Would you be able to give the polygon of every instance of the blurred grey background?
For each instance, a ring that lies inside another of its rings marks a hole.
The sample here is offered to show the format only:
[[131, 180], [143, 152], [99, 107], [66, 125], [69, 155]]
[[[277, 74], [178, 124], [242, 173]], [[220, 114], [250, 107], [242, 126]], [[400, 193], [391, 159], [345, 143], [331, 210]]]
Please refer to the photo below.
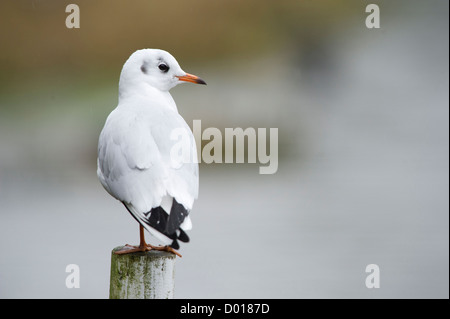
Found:
[[[248, 127], [279, 128], [279, 169], [275, 175], [258, 175], [259, 164], [217, 164], [200, 166], [200, 196], [192, 212], [194, 227], [190, 233], [191, 243], [181, 246], [182, 259], [176, 261], [176, 298], [449, 298], [449, 6], [448, 1], [372, 1], [380, 6], [381, 29], [368, 29], [365, 25], [367, 1], [190, 1], [9, 1], [0, 2], [0, 298], [108, 298], [111, 251], [115, 246], [138, 242], [138, 226], [123, 207], [105, 192], [96, 178], [96, 151], [98, 136], [109, 113], [117, 104], [117, 84], [122, 65], [133, 51], [147, 47], [166, 49], [176, 57], [185, 71], [204, 77], [209, 86], [184, 85], [171, 90], [180, 112], [191, 126], [194, 119], [202, 119], [202, 128]], [[66, 29], [65, 5], [74, 2], [81, 7], [81, 29]], [[366, 265], [377, 264], [381, 272], [381, 288], [366, 289]], [[78, 264], [81, 276], [80, 289], [66, 289], [67, 264]]]

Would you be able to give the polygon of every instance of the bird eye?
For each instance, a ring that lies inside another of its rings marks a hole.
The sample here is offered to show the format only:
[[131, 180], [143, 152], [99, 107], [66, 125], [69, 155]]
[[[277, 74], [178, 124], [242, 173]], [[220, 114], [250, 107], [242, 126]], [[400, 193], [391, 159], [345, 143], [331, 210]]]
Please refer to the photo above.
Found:
[[159, 64], [158, 68], [165, 73], [168, 72], [169, 68], [169, 66], [168, 66], [164, 63], [160, 63], [162, 64]]

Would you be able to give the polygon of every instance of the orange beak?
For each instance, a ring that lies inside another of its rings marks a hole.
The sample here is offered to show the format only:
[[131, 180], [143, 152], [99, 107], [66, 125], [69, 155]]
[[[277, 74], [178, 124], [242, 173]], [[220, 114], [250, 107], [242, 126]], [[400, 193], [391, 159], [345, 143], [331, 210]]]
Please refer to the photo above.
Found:
[[184, 81], [198, 84], [202, 84], [206, 85], [206, 82], [200, 78], [198, 76], [187, 73], [183, 76], [176, 76], [178, 77], [180, 81]]

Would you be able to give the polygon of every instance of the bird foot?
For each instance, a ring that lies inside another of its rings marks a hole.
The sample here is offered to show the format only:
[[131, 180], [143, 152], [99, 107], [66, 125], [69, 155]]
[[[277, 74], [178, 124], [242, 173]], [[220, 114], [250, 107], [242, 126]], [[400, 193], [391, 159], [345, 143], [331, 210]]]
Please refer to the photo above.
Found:
[[122, 248], [123, 249], [114, 252], [114, 254], [120, 255], [125, 254], [137, 252], [142, 252], [149, 251], [152, 249], [146, 246], [134, 246], [127, 244]]
[[175, 250], [171, 247], [169, 246], [155, 246], [148, 244], [147, 243], [147, 247], [150, 247], [151, 251], [152, 250], [164, 251], [172, 253], [180, 257], [182, 257], [182, 255], [180, 254]]
[[120, 255], [125, 254], [137, 252], [144, 252], [153, 250], [170, 252], [180, 257], [182, 257], [182, 255], [180, 254], [171, 247], [169, 246], [155, 246], [148, 244], [140, 246], [134, 246], [127, 244], [122, 249], [114, 252], [114, 254]]

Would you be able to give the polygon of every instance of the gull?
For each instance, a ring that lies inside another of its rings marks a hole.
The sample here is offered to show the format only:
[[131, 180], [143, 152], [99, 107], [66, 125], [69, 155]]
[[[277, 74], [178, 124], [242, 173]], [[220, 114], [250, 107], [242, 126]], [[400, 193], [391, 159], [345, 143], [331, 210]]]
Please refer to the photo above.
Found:
[[[181, 256], [177, 251], [180, 247], [178, 241], [190, 242], [186, 232], [192, 228], [192, 224], [189, 213], [198, 194], [199, 179], [196, 144], [191, 130], [180, 114], [169, 90], [180, 83], [189, 82], [200, 84], [207, 84], [201, 78], [183, 71], [174, 57], [166, 51], [157, 49], [142, 49], [133, 53], [125, 63], [120, 74], [118, 106], [110, 113], [100, 134], [98, 146], [97, 173], [99, 180], [107, 192], [122, 203], [134, 219], [139, 223], [140, 241], [139, 246], [126, 245], [114, 253], [122, 254], [140, 251], [165, 250]], [[174, 161], [174, 151], [177, 141], [173, 134], [179, 130], [187, 133], [191, 157], [191, 161]], [[153, 246], [145, 242], [144, 229], [165, 244], [165, 246]]]

